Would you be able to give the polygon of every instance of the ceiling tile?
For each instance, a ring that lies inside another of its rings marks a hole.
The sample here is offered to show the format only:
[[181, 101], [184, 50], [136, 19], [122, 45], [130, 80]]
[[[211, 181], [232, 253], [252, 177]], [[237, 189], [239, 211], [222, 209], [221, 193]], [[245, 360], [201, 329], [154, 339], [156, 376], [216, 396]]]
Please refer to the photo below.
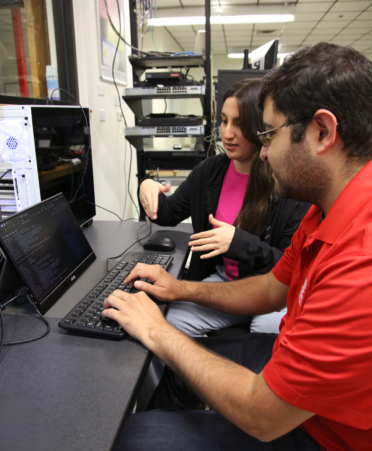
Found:
[[351, 28], [347, 27], [340, 32], [340, 34], [346, 36], [350, 35], [355, 36], [360, 36], [370, 32], [371, 30], [371, 28]]
[[371, 35], [367, 35], [367, 36], [362, 37], [357, 41], [358, 43], [361, 42], [365, 43], [365, 42], [370, 44], [372, 47], [372, 41], [371, 37], [372, 37]]
[[338, 20], [344, 21], [348, 20], [351, 21], [357, 18], [360, 14], [360, 12], [329, 12], [324, 16], [323, 20], [331, 21], [340, 21]]
[[315, 31], [313, 32], [306, 37], [309, 38], [315, 38], [319, 40], [320, 41], [328, 41], [332, 39], [336, 36], [337, 32], [331, 32], [327, 33], [318, 31], [318, 32]]
[[156, 4], [158, 9], [162, 8], [179, 7], [180, 7], [180, 3], [179, 0], [156, 0]]
[[235, 32], [242, 31], [252, 31], [253, 27], [253, 24], [238, 24], [234, 25], [230, 24], [226, 24], [228, 25], [224, 25], [225, 32], [226, 31], [231, 31]]
[[[230, 1], [232, 0], [225, 1], [227, 0], [221, 0], [221, 5], [233, 5], [242, 4], [247, 5], [254, 6], [257, 4], [257, 0], [236, 0]], [[273, 3], [276, 3], [276, 1], [273, 1]], [[200, 4], [199, 5], [200, 7]]]
[[[185, 25], [187, 26], [173, 26], [167, 27], [169, 31], [175, 30], [184, 32], [196, 34], [193, 31], [192, 27], [189, 25]], [[159, 27], [154, 27], [154, 29], [158, 28]]]
[[368, 8], [371, 4], [371, 1], [339, 1], [334, 4], [334, 5], [331, 10], [331, 12], [338, 12], [355, 11], [359, 11], [359, 12], [363, 11]]
[[339, 30], [344, 28], [348, 26], [350, 26], [350, 21], [328, 21], [324, 20], [318, 23], [315, 29], [337, 29]]
[[372, 50], [372, 48], [371, 43], [355, 43], [353, 46], [353, 48], [359, 51], [361, 51]]
[[341, 37], [337, 37], [331, 40], [332, 43], [335, 44], [342, 46], [349, 46], [353, 44], [354, 40], [353, 40], [349, 38]]
[[329, 10], [331, 8], [334, 3], [333, 1], [321, 2], [318, 1], [317, 3], [309, 3], [311, 2], [301, 3], [297, 4], [296, 9], [296, 13], [305, 13], [317, 11], [318, 12], [325, 12]]
[[[281, 4], [286, 3], [282, 0], [259, 0], [259, 4], [261, 5], [268, 4]], [[232, 2], [235, 3], [235, 1]], [[257, 4], [257, 2], [254, 3]], [[316, 0], [318, 1], [320, 0]]]
[[[195, 0], [181, 0], [183, 6], [188, 7], [199, 7], [205, 4], [204, 3], [204, 2], [202, 3]], [[178, 6], [180, 6], [180, 2], [177, 0], [178, 2]]]
[[316, 44], [320, 42], [324, 42], [325, 41], [316, 37], [310, 37], [301, 42], [303, 45], [307, 46], [311, 46]]
[[305, 22], [312, 21], [316, 21], [321, 20], [324, 15], [324, 12], [313, 12], [311, 13], [298, 13], [300, 14], [295, 13], [295, 21]]
[[371, 21], [371, 28], [372, 26], [372, 10], [364, 12], [358, 16], [357, 20], [366, 20]]
[[352, 28], [368, 28], [372, 29], [372, 21], [364, 20], [356, 20], [351, 23], [350, 23], [349, 27]]
[[254, 24], [254, 29], [257, 30], [266, 30], [277, 31], [279, 32], [285, 28], [285, 24], [265, 24], [261, 23], [263, 24]]
[[310, 32], [311, 32], [311, 29], [295, 29], [289, 30], [285, 29], [280, 36], [281, 37], [289, 37], [293, 36], [293, 37], [297, 36], [301, 36], [306, 35]]
[[254, 46], [260, 46], [268, 42], [269, 41], [265, 38], [257, 37], [253, 37], [252, 42]]
[[318, 21], [314, 21], [302, 22], [294, 20], [296, 21], [289, 23], [285, 24], [284, 30], [301, 29], [311, 29], [315, 27], [318, 23]]

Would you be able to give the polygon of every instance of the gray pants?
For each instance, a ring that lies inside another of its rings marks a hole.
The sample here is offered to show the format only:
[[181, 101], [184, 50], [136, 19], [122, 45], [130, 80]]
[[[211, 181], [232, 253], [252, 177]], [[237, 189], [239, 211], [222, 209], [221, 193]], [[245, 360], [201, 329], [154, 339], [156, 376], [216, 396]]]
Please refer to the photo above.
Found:
[[[167, 321], [176, 328], [184, 332], [193, 337], [201, 337], [214, 330], [219, 330], [231, 326], [244, 325], [250, 322], [247, 316], [230, 314], [222, 312], [190, 302], [176, 301], [171, 304], [167, 317]], [[281, 319], [287, 310], [285, 308], [279, 312], [275, 312], [268, 314], [254, 316], [251, 323], [251, 332], [268, 333], [279, 333], [279, 326]], [[217, 266], [214, 274], [203, 280], [205, 282], [225, 282], [230, 280], [227, 277], [223, 266]]]

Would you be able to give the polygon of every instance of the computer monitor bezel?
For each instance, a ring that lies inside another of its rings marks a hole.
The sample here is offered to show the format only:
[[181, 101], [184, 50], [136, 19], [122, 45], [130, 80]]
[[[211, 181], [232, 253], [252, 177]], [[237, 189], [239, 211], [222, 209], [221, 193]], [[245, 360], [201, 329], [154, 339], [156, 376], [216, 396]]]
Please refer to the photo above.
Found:
[[277, 58], [279, 47], [279, 39], [274, 39], [252, 51], [250, 55], [250, 63], [253, 69], [258, 70], [270, 70], [277, 65]]
[[[10, 272], [14, 273], [14, 270], [19, 277], [17, 281], [16, 285], [9, 286], [6, 278], [0, 280], [0, 288], [3, 293], [10, 293], [15, 289], [22, 288], [21, 280], [23, 282], [23, 286], [27, 287], [40, 313], [44, 315], [59, 299], [76, 281], [96, 259], [96, 255], [90, 245], [77, 221], [74, 215], [71, 211], [73, 221], [75, 221], [76, 230], [78, 230], [83, 234], [84, 238], [88, 244], [90, 249], [89, 255], [56, 287], [53, 290], [49, 295], [40, 301], [34, 294], [23, 274], [17, 269], [17, 264], [8, 251], [7, 247], [3, 242], [0, 236], [0, 241], [1, 251], [4, 255], [6, 266], [0, 274], [1, 276], [5, 276]], [[29, 211], [38, 208], [44, 204], [51, 202], [59, 197], [62, 197], [66, 203], [67, 207], [69, 207], [62, 193], [58, 194], [38, 203], [0, 221], [0, 226], [7, 222], [15, 221], [17, 217], [23, 215]]]

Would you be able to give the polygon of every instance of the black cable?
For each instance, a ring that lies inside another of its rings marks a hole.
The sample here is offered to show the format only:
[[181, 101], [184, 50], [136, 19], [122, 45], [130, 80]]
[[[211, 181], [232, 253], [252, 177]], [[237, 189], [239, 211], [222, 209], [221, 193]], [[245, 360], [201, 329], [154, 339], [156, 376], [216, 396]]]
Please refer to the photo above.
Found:
[[133, 46], [126, 41], [117, 30], [114, 25], [111, 19], [111, 17], [109, 13], [107, 4], [107, 0], [104, 0], [107, 14], [111, 26], [116, 34], [125, 44], [138, 52], [143, 53], [141, 54], [159, 57], [163, 58], [165, 56], [170, 56], [173, 54], [170, 52], [161, 52], [157, 53], [153, 52], [149, 52], [143, 51]]
[[132, 144], [130, 144], [130, 162], [129, 167], [128, 184], [128, 192], [131, 200], [135, 208], [137, 209], [136, 203], [135, 202], [130, 191], [130, 180], [131, 174], [132, 160], [133, 156], [132, 155]]
[[150, 230], [149, 234], [140, 239], [138, 235], [139, 235], [139, 232], [142, 227], [147, 224], [147, 220], [142, 226], [138, 228], [137, 233], [137, 241], [134, 242], [119, 255], [114, 257], [108, 257], [106, 260], [106, 272], [109, 272], [108, 265], [109, 261], [117, 259], [121, 257], [132, 247], [136, 244], [138, 243], [142, 244], [141, 241], [151, 235], [152, 231], [152, 224], [150, 221]]
[[53, 100], [52, 96], [54, 92], [58, 90], [66, 92], [70, 97], [74, 98], [77, 103], [80, 107], [83, 113], [84, 118], [89, 132], [88, 134], [89, 142], [89, 146], [84, 158], [83, 163], [83, 171], [81, 175], [80, 174], [81, 180], [81, 181], [77, 188], [75, 193], [73, 197], [68, 203], [69, 204], [73, 203], [75, 200], [79, 191], [83, 184], [88, 165], [88, 160], [89, 154], [91, 151], [91, 143], [90, 124], [85, 113], [84, 109], [77, 98], [68, 91], [62, 88], [57, 88], [52, 91], [51, 96], [51, 100]]
[[163, 114], [165, 114], [167, 110], [167, 101], [168, 100], [164, 99], [165, 105], [165, 109]]
[[23, 287], [18, 293], [15, 297], [0, 306], [0, 310], [1, 328], [2, 328], [1, 332], [0, 343], [0, 354], [3, 346], [10, 346], [27, 343], [35, 341], [40, 339], [46, 336], [50, 331], [50, 325], [42, 316], [30, 295], [27, 295], [27, 298], [35, 310], [40, 319], [45, 323], [46, 327], [46, 331], [42, 334], [36, 337], [24, 340], [11, 342], [3, 342], [4, 336], [4, 319], [2, 311], [5, 309], [5, 306], [19, 297], [24, 295], [27, 291], [27, 287]]
[[114, 215], [122, 222], [123, 222], [123, 219], [118, 215], [114, 212], [98, 205], [95, 203], [88, 201], [85, 199], [84, 198], [84, 202], [88, 203], [89, 204], [93, 205], [106, 211]]
[[34, 105], [36, 105], [37, 98], [38, 99], [42, 99], [42, 98], [47, 100], [47, 104], [49, 99], [48, 96], [44, 94], [45, 95], [40, 95], [36, 97], [34, 101]]

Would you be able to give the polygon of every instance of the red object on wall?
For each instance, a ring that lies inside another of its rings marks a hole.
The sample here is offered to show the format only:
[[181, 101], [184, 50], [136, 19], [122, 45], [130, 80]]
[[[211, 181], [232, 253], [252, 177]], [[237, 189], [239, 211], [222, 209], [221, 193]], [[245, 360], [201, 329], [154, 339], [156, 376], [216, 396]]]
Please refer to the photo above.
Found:
[[19, 8], [11, 9], [13, 28], [15, 46], [17, 63], [20, 93], [21, 97], [29, 97], [29, 90], [27, 78], [27, 72], [25, 52], [23, 34], [21, 12]]

